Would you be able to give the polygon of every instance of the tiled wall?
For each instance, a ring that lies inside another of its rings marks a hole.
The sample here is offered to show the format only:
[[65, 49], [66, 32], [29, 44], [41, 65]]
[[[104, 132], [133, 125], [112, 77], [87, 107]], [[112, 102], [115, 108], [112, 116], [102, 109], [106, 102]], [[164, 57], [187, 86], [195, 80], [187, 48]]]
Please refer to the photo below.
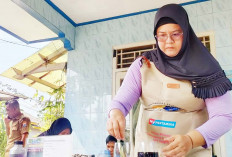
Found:
[[[82, 26], [76, 28], [75, 50], [69, 52], [68, 63], [68, 71], [65, 115], [70, 119], [74, 130], [75, 142], [75, 152], [91, 154], [96, 153], [105, 148], [105, 139], [107, 135], [106, 129], [107, 111], [111, 99], [112, 83], [112, 47], [119, 45], [150, 40], [153, 40], [153, 24], [155, 12], [152, 12], [134, 16]], [[223, 68], [232, 69], [232, 0], [213, 0], [210, 1], [184, 6], [189, 14], [191, 24], [195, 32], [215, 31], [216, 49], [217, 58]], [[231, 134], [227, 134], [227, 144], [228, 150], [231, 150], [232, 137]], [[232, 156], [230, 151], [228, 156]]]

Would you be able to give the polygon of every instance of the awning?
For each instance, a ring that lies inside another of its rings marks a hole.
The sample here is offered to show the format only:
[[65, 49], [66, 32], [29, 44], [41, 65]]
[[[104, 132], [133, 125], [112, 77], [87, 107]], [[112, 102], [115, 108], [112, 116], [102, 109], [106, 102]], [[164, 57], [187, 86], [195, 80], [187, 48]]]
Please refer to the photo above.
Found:
[[34, 54], [2, 73], [1, 75], [20, 82], [25, 84], [29, 86], [44, 92], [52, 92], [53, 89], [57, 89], [61, 87], [65, 88], [66, 80], [67, 51], [64, 47], [63, 41], [57, 40], [53, 41], [43, 48]]

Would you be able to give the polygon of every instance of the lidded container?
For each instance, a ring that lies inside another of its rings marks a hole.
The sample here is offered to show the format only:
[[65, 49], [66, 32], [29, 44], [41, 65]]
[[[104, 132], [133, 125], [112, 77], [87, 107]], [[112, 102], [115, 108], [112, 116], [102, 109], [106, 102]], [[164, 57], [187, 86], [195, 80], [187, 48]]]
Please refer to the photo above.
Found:
[[14, 145], [10, 150], [9, 157], [25, 157], [25, 148], [23, 146], [23, 141], [16, 141], [15, 140]]

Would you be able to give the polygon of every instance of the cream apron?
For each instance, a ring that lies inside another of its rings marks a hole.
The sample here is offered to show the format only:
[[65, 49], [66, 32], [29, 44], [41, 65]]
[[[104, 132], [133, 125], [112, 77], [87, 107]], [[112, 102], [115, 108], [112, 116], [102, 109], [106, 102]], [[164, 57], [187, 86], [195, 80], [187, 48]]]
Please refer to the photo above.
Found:
[[[183, 135], [194, 129], [198, 127], [208, 120], [208, 116], [205, 104], [203, 100], [195, 97], [192, 93], [192, 89], [191, 85], [189, 81], [179, 80], [174, 79], [166, 76], [159, 72], [153, 63], [151, 61], [151, 68], [148, 68], [145, 62], [141, 68], [142, 86], [142, 91], [141, 100], [142, 104], [140, 110], [136, 131], [135, 136], [135, 142], [134, 157], [137, 157], [138, 152], [157, 152], [161, 152], [162, 148], [168, 144], [163, 139], [172, 135], [181, 134]], [[202, 147], [198, 147], [191, 150], [187, 155], [187, 157], [212, 157], [212, 152], [211, 148], [205, 149]], [[181, 110], [173, 112], [158, 108], [161, 106], [171, 106], [181, 108]], [[159, 153], [159, 157], [161, 156]]]

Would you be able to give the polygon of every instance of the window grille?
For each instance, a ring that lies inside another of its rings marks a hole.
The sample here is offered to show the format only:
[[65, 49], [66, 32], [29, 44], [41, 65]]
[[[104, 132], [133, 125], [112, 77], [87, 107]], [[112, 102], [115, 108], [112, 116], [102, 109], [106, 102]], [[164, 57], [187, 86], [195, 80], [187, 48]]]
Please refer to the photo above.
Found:
[[[156, 44], [150, 44], [148, 45], [143, 45], [131, 47], [125, 48], [125, 47], [121, 49], [115, 49], [114, 52], [114, 57], [116, 57], [116, 69], [129, 68], [129, 67], [135, 59], [143, 53], [147, 51], [152, 50], [156, 48]], [[200, 40], [209, 51], [211, 51], [210, 42], [210, 36], [201, 36], [197, 38], [201, 39]]]
[[210, 36], [201, 36], [203, 37], [198, 37], [199, 39], [207, 49], [211, 52], [210, 43]]
[[132, 63], [135, 59], [143, 53], [150, 50], [155, 49], [155, 44], [150, 44], [152, 45], [148, 45], [132, 47], [128, 48], [120, 49], [115, 50], [116, 64], [117, 64], [116, 67], [118, 69], [124, 68], [128, 68]]

